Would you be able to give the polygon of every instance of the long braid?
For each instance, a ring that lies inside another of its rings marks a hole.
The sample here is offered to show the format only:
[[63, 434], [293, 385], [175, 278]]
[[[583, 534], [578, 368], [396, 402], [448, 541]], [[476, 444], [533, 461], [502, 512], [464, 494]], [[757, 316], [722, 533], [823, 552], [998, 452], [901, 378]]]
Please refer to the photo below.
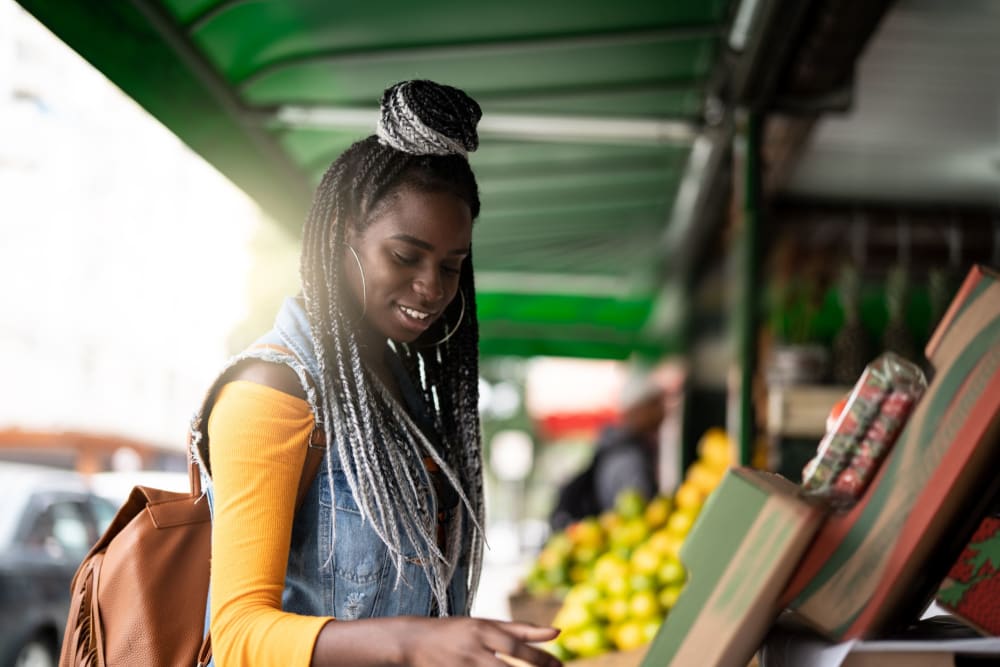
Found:
[[[459, 547], [463, 532], [472, 538], [469, 556], [469, 608], [481, 571], [484, 516], [480, 429], [478, 411], [478, 335], [471, 256], [463, 262], [459, 288], [463, 297], [454, 299], [440, 320], [412, 344], [393, 346], [415, 386], [420, 387], [441, 436], [441, 448], [435, 447], [363, 364], [351, 311], [343, 308], [348, 296], [340, 265], [345, 250], [347, 225], [361, 232], [387, 198], [402, 188], [451, 192], [467, 202], [474, 219], [479, 213], [478, 188], [463, 152], [476, 148], [475, 124], [479, 118], [478, 106], [460, 91], [428, 82], [407, 82], [386, 91], [379, 134], [355, 143], [332, 164], [322, 179], [305, 225], [301, 266], [303, 293], [321, 374], [317, 380], [320, 416], [361, 514], [388, 547], [399, 577], [403, 575], [404, 545], [414, 548], [443, 615], [447, 609], [447, 586], [461, 556]], [[432, 457], [458, 494], [466, 512], [450, 523], [444, 552], [438, 547], [435, 500], [423, 457]], [[425, 342], [439, 339], [452, 327], [458, 330], [436, 349]], [[443, 149], [458, 143], [464, 148], [461, 154], [443, 154]], [[460, 323], [461, 298], [465, 301], [464, 317]], [[332, 471], [332, 455], [326, 462]]]

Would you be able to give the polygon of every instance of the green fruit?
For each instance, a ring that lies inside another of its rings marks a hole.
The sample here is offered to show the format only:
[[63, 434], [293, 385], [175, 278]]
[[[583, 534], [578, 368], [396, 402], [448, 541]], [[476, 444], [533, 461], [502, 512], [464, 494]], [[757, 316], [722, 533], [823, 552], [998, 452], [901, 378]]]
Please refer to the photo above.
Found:
[[566, 635], [565, 642], [567, 647], [581, 658], [592, 657], [606, 652], [611, 648], [608, 638], [602, 626], [595, 624], [591, 624]]
[[641, 518], [646, 506], [645, 498], [636, 489], [625, 489], [616, 496], [614, 503], [614, 508], [617, 513], [625, 519]]

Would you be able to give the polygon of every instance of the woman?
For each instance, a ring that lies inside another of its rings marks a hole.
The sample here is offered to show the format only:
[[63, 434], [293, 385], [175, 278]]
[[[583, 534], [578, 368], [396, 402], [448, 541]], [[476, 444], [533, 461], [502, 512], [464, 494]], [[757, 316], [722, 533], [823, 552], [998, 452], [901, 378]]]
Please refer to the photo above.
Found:
[[[426, 81], [409, 81], [390, 87], [383, 95], [377, 134], [352, 145], [332, 164], [322, 180], [305, 225], [301, 263], [302, 293], [284, 304], [271, 331], [223, 371], [193, 427], [194, 445], [214, 514], [209, 625], [217, 665], [459, 665], [502, 664], [496, 654], [510, 655], [536, 665], [559, 665], [558, 661], [529, 643], [553, 639], [556, 629], [467, 617], [480, 571], [484, 521], [477, 392], [477, 329], [471, 253], [472, 222], [479, 213], [478, 188], [465, 154], [477, 148], [478, 105], [460, 90]], [[325, 448], [324, 463], [312, 479], [303, 471], [311, 442]]]

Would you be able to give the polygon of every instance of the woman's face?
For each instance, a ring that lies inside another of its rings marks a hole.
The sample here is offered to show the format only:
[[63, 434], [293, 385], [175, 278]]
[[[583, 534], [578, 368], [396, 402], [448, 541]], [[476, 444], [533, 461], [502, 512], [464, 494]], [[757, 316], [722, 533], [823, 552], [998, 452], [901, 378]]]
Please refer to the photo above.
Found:
[[400, 342], [412, 342], [438, 319], [457, 293], [461, 268], [470, 251], [472, 222], [469, 206], [455, 195], [443, 192], [422, 192], [408, 187], [396, 192], [362, 234], [348, 229], [347, 240], [357, 253], [363, 268], [364, 284], [353, 254], [347, 248], [342, 259], [350, 289], [358, 304], [364, 303], [364, 325], [373, 333]]

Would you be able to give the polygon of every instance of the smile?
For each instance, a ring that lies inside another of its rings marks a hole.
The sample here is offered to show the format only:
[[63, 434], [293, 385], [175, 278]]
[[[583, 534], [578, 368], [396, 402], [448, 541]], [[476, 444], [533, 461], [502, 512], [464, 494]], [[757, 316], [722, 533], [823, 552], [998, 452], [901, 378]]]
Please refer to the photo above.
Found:
[[418, 320], [422, 321], [430, 317], [429, 313], [424, 312], [414, 309], [400, 305], [399, 307], [402, 312], [409, 317]]

